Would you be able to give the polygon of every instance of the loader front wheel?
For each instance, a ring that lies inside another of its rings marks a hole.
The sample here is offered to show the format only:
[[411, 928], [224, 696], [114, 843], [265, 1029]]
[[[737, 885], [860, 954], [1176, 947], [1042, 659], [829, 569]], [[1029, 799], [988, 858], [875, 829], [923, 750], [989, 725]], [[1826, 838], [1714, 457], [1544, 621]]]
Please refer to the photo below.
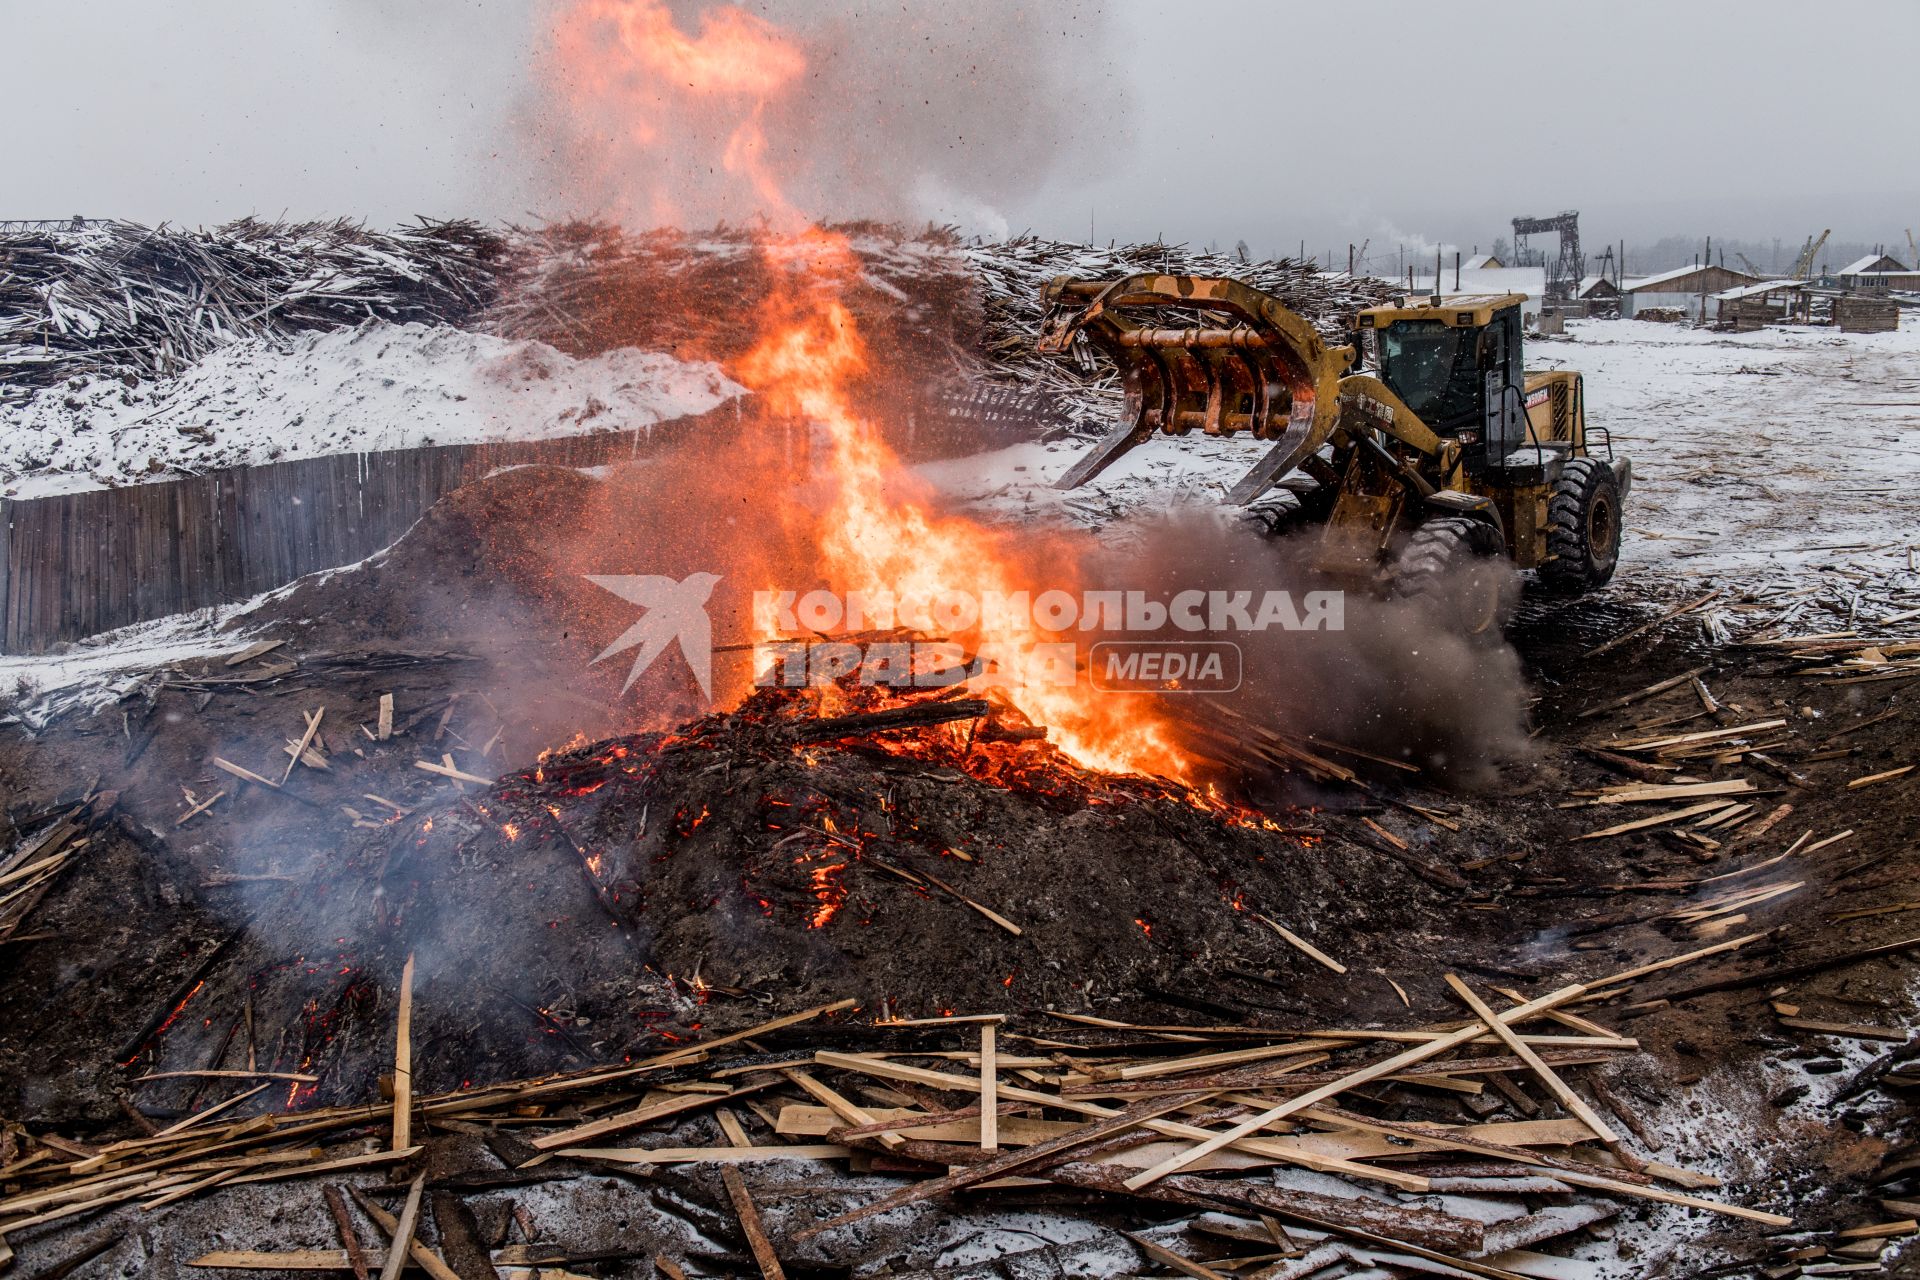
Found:
[[1411, 535], [1393, 565], [1392, 594], [1421, 605], [1444, 625], [1468, 636], [1498, 638], [1518, 596], [1518, 579], [1498, 530], [1484, 521], [1460, 517], [1443, 517], [1427, 521]]
[[1538, 569], [1539, 582], [1549, 590], [1564, 594], [1576, 594], [1605, 584], [1614, 575], [1621, 542], [1621, 504], [1618, 484], [1612, 468], [1596, 458], [1569, 459], [1548, 503], [1547, 542], [1549, 556]]

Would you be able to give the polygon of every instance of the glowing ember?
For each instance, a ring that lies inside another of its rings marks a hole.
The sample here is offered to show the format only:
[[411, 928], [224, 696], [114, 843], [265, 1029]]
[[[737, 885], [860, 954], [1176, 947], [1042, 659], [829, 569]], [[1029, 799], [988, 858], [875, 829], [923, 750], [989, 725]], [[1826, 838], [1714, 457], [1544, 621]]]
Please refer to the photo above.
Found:
[[819, 903], [808, 916], [808, 928], [821, 928], [831, 921], [845, 900], [847, 889], [839, 877], [849, 863], [838, 851], [817, 851], [794, 858], [796, 865], [808, 867], [809, 889]]

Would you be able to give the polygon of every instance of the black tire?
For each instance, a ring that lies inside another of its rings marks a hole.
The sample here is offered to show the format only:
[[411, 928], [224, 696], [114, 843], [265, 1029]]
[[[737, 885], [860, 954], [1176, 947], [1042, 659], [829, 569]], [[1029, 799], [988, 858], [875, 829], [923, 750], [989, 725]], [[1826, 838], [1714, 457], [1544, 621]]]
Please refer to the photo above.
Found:
[[1518, 579], [1498, 530], [1485, 521], [1464, 517], [1441, 517], [1428, 520], [1411, 535], [1395, 561], [1392, 573], [1392, 595], [1420, 604], [1443, 625], [1464, 635], [1498, 638], [1518, 598]]
[[1325, 490], [1315, 490], [1305, 494], [1290, 490], [1281, 490], [1271, 499], [1246, 509], [1245, 516], [1263, 537], [1275, 540], [1287, 537], [1311, 525], [1322, 523], [1331, 507], [1333, 495]]
[[1617, 566], [1621, 537], [1621, 502], [1617, 480], [1610, 465], [1593, 458], [1569, 459], [1548, 504], [1547, 558], [1537, 571], [1542, 587], [1571, 596], [1603, 585], [1611, 579]]

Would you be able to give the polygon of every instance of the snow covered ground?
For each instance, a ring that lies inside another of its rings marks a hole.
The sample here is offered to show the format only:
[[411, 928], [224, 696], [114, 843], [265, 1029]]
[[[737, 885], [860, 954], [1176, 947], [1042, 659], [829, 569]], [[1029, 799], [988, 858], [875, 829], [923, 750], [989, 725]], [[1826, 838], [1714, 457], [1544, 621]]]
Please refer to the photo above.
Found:
[[1534, 342], [1528, 351], [1531, 368], [1577, 368], [1585, 374], [1589, 422], [1612, 431], [1615, 446], [1633, 458], [1635, 482], [1628, 506], [1628, 545], [1621, 572], [1723, 580], [1745, 586], [1772, 584], [1808, 570], [1851, 565], [1874, 575], [1907, 572], [1907, 553], [1920, 534], [1920, 315], [1907, 314], [1897, 333], [1847, 335], [1830, 329], [1780, 328], [1735, 336], [1637, 321], [1593, 321], [1571, 324], [1567, 341]]
[[170, 475], [295, 458], [426, 445], [536, 439], [638, 427], [707, 411], [744, 392], [714, 364], [627, 348], [579, 361], [539, 342], [512, 341], [451, 327], [377, 322], [307, 335], [282, 346], [255, 338], [218, 350], [173, 379], [132, 384], [101, 377], [52, 387], [21, 404], [0, 408], [0, 495], [21, 499], [163, 478]]
[[[1828, 329], [1771, 329], [1736, 336], [1639, 321], [1572, 322], [1566, 338], [1529, 340], [1529, 368], [1573, 368], [1584, 372], [1589, 424], [1610, 431], [1616, 448], [1632, 457], [1634, 474], [1619, 583], [1662, 589], [1708, 581], [1742, 591], [1801, 590], [1809, 572], [1915, 587], [1908, 552], [1920, 536], [1920, 316], [1909, 314], [1894, 334], [1844, 334]], [[1091, 526], [1184, 499], [1216, 500], [1266, 450], [1263, 444], [1193, 435], [1142, 445], [1087, 487], [1065, 494], [1049, 486], [1088, 445], [1080, 443], [1032, 444], [921, 468], [937, 487], [985, 515], [1014, 520], [1050, 514]]]

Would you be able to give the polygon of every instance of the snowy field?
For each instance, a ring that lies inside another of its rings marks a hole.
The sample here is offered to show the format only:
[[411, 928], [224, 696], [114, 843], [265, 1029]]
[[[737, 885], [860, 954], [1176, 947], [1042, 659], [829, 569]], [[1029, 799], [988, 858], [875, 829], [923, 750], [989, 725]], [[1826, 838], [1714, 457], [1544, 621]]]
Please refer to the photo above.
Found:
[[[1529, 368], [1574, 368], [1584, 372], [1589, 425], [1610, 431], [1616, 448], [1632, 458], [1634, 476], [1618, 583], [1656, 590], [1703, 582], [1745, 592], [1804, 589], [1809, 572], [1915, 587], [1908, 553], [1920, 538], [1920, 315], [1909, 314], [1894, 334], [1844, 334], [1828, 329], [1770, 329], [1738, 336], [1632, 320], [1573, 322], [1565, 339], [1529, 339]], [[1092, 527], [1181, 500], [1215, 500], [1266, 451], [1262, 443], [1216, 440], [1196, 433], [1182, 439], [1158, 438], [1135, 450], [1089, 486], [1065, 494], [1049, 487], [1087, 445], [1028, 445], [921, 469], [943, 491], [998, 519], [1023, 519], [1051, 513]]]
[[714, 364], [626, 348], [578, 361], [540, 342], [508, 340], [451, 327], [373, 322], [355, 328], [313, 333], [281, 345], [261, 337], [219, 349], [173, 379], [127, 384], [116, 378], [96, 377], [52, 387], [21, 404], [0, 408], [0, 496], [23, 499], [278, 460], [429, 445], [527, 440], [642, 427], [709, 410], [744, 392]]

